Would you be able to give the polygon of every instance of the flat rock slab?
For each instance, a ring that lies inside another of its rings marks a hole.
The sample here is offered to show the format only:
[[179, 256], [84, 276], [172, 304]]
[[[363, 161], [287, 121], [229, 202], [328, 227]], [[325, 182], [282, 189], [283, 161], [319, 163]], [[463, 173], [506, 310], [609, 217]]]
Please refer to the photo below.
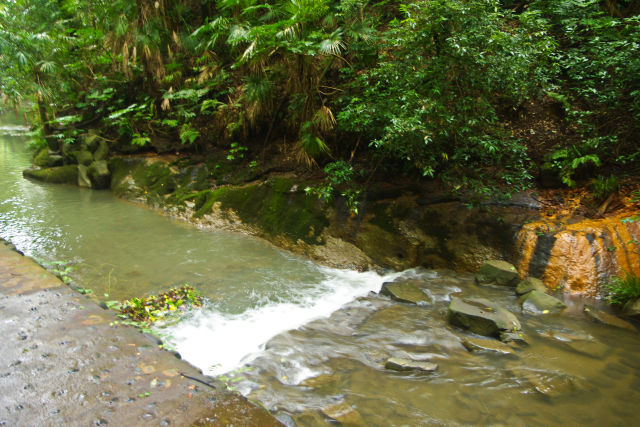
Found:
[[477, 283], [481, 285], [516, 286], [519, 280], [518, 272], [514, 266], [506, 261], [498, 260], [491, 260], [483, 264], [480, 268], [475, 277]]
[[548, 295], [538, 290], [531, 290], [531, 291], [523, 295], [519, 298], [519, 302], [523, 310], [524, 311], [535, 314], [550, 313], [556, 313], [561, 312], [567, 307], [564, 303], [555, 297]]
[[629, 322], [619, 318], [618, 317], [600, 310], [587, 306], [584, 307], [584, 312], [587, 317], [596, 322], [604, 324], [608, 326], [614, 327], [622, 329], [626, 329], [634, 332], [638, 332], [638, 329], [634, 325]]
[[470, 352], [488, 352], [500, 354], [505, 355], [515, 355], [515, 351], [507, 345], [499, 341], [491, 339], [470, 338], [465, 338], [462, 342], [463, 346]]
[[438, 365], [433, 363], [420, 361], [416, 361], [407, 359], [393, 357], [388, 359], [385, 363], [385, 368], [388, 369], [402, 372], [407, 371], [433, 372], [438, 369]]
[[449, 306], [447, 313], [447, 319], [450, 324], [466, 329], [474, 333], [485, 336], [499, 337], [501, 331], [519, 331], [521, 327], [520, 323], [515, 315], [497, 303], [481, 298], [468, 298], [464, 299], [453, 297]]
[[112, 312], [99, 308], [94, 302], [72, 290], [33, 261], [14, 252], [0, 244], [0, 334], [4, 339], [0, 350], [0, 425], [194, 425], [239, 425], [272, 426], [281, 424], [262, 409], [253, 405], [241, 396], [225, 391], [223, 385], [211, 378], [203, 376], [196, 368], [178, 359], [132, 327], [111, 325], [117, 318]]
[[379, 294], [388, 296], [392, 299], [399, 302], [417, 304], [421, 305], [428, 304], [432, 302], [428, 295], [411, 281], [403, 281], [399, 282], [384, 282]]

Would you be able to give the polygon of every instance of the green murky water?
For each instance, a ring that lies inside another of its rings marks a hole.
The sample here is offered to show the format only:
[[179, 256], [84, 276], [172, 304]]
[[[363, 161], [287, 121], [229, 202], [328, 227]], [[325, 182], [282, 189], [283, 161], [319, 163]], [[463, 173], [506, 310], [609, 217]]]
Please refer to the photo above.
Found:
[[[79, 284], [110, 300], [159, 291], [183, 281], [198, 285], [209, 299], [204, 309], [161, 331], [172, 336], [172, 341], [182, 356], [208, 373], [221, 375], [243, 394], [264, 404], [287, 425], [331, 425], [331, 416], [362, 425], [596, 425], [635, 425], [640, 394], [640, 334], [592, 323], [582, 315], [582, 299], [565, 297], [570, 308], [562, 315], [535, 316], [521, 313], [512, 290], [477, 287], [470, 276], [441, 271], [408, 271], [401, 274], [425, 280], [434, 304], [422, 307], [394, 303], [369, 291], [378, 291], [383, 281], [398, 277], [324, 268], [277, 250], [265, 242], [245, 236], [199, 230], [113, 197], [111, 193], [33, 182], [22, 178], [21, 171], [31, 162], [19, 124], [4, 120], [0, 133], [0, 237], [11, 241], [24, 253], [47, 261], [66, 260], [75, 269], [70, 275]], [[518, 315], [531, 345], [508, 355], [467, 352], [461, 342], [469, 334], [448, 326], [444, 317], [451, 294], [486, 297], [498, 301]], [[400, 373], [384, 369], [384, 361], [390, 356], [432, 361], [440, 367], [432, 374]]]

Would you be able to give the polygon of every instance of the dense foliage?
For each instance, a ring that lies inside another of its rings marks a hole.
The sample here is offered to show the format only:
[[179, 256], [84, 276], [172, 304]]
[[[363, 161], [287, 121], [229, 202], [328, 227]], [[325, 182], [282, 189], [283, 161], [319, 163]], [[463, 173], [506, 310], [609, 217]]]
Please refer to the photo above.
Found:
[[[34, 100], [47, 144], [53, 149], [78, 142], [90, 128], [98, 128], [116, 149], [159, 149], [159, 140], [171, 140], [171, 149], [205, 151], [216, 147], [226, 149], [232, 159], [244, 159], [254, 167], [266, 151], [310, 168], [324, 165], [327, 174], [340, 173], [314, 192], [325, 199], [341, 192], [355, 207], [360, 193], [351, 181], [371, 179], [371, 175], [439, 178], [453, 190], [482, 194], [496, 188], [511, 191], [529, 185], [537, 167], [529, 158], [543, 160], [570, 187], [586, 168], [592, 176], [633, 171], [640, 157], [637, 142], [640, 120], [640, 10], [634, 2], [622, 0], [544, 0], [522, 1], [470, 0], [425, 0], [369, 2], [365, 0], [157, 0], [112, 0], [1, 0], [0, 9], [0, 89], [5, 103]], [[553, 145], [517, 139], [517, 113], [547, 103], [559, 106], [564, 136]]]

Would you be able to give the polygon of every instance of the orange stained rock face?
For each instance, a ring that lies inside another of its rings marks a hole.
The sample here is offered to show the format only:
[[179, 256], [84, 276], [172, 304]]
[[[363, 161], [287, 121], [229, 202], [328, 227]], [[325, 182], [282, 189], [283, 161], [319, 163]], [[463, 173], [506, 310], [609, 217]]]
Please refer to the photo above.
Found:
[[538, 222], [525, 225], [518, 236], [520, 252], [518, 270], [521, 277], [532, 275], [540, 277], [548, 288], [562, 287], [567, 291], [594, 296], [598, 294], [601, 285], [612, 277], [628, 273], [640, 276], [640, 220], [628, 220], [629, 214], [597, 220], [585, 220], [568, 225], [546, 222]]

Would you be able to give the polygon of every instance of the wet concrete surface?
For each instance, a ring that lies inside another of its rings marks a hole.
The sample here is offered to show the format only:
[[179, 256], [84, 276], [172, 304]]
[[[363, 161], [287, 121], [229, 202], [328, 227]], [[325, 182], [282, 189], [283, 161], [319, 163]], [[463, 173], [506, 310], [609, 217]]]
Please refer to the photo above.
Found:
[[223, 384], [201, 374], [199, 370], [157, 346], [157, 342], [132, 327], [114, 324], [118, 320], [114, 313], [101, 308], [91, 300], [71, 289], [32, 260], [9, 249], [0, 243], [0, 426], [33, 426], [150, 425], [155, 426], [210, 425], [263, 426], [280, 425], [276, 419], [243, 397], [224, 390]]

